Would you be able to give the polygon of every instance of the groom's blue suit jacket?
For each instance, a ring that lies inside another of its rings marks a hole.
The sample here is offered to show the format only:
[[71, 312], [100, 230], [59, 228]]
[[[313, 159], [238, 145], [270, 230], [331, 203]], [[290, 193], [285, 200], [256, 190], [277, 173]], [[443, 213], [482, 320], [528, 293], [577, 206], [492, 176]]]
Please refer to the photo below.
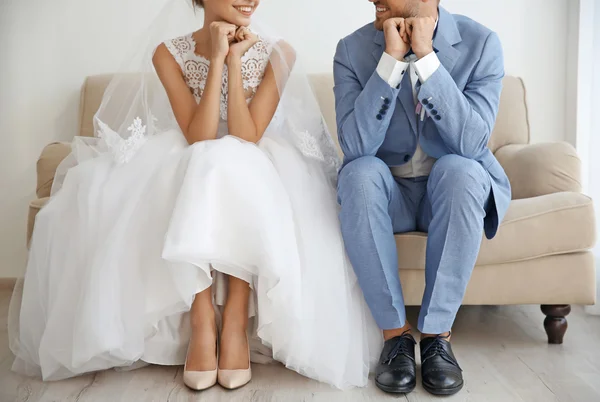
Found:
[[[426, 108], [426, 118], [422, 123], [416, 114], [410, 77], [407, 73], [398, 88], [392, 88], [375, 70], [385, 48], [384, 32], [376, 30], [372, 22], [339, 42], [334, 60], [335, 98], [339, 141], [345, 156], [344, 164], [364, 156], [376, 156], [392, 167], [407, 163], [415, 153], [417, 137], [424, 152], [436, 159], [451, 153], [478, 161], [490, 176], [493, 194], [484, 224], [486, 236], [492, 238], [507, 210], [511, 199], [510, 183], [503, 169], [487, 146], [497, 115], [504, 74], [503, 52], [498, 36], [487, 28], [467, 17], [451, 14], [440, 6], [438, 24], [432, 45], [442, 65], [418, 90], [418, 99]], [[385, 113], [381, 112], [384, 104], [389, 106]]]

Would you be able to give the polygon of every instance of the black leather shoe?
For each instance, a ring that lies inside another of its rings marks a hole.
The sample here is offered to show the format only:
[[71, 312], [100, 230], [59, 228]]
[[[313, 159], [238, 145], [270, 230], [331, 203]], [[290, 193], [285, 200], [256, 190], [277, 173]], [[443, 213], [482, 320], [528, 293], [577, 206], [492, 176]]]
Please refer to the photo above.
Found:
[[435, 395], [453, 395], [462, 389], [464, 382], [463, 383], [462, 371], [452, 351], [450, 343], [447, 341], [447, 337], [438, 336], [424, 339], [420, 342], [421, 357], [422, 385], [429, 392]]
[[378, 387], [384, 391], [390, 393], [408, 393], [414, 390], [416, 383], [415, 341], [410, 333], [406, 333], [400, 336], [395, 337], [385, 342], [376, 371], [375, 382]]

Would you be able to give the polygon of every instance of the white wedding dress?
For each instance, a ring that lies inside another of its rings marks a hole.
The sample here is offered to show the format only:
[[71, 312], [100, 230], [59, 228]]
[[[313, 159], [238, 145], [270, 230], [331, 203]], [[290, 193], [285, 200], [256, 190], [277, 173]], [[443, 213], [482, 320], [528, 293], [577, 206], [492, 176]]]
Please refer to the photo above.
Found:
[[[99, 144], [112, 150], [91, 158], [78, 155], [78, 146], [72, 147], [78, 163], [68, 171], [61, 188], [37, 216], [25, 276], [18, 331], [10, 343], [16, 355], [14, 370], [52, 381], [107, 368], [134, 368], [143, 363], [183, 365], [189, 337], [188, 313], [195, 294], [213, 285], [214, 305], [223, 306], [226, 296], [225, 274], [234, 275], [251, 283], [251, 352], [253, 362], [265, 362], [273, 358], [304, 375], [342, 388], [366, 385], [370, 366], [377, 357], [381, 338], [369, 312], [345, 252], [337, 216], [338, 210], [334, 185], [318, 164], [313, 164], [281, 138], [266, 135], [258, 145], [227, 135], [227, 70], [223, 76], [220, 125], [217, 140], [205, 141], [189, 146], [180, 130], [172, 130], [149, 137], [134, 155], [122, 155], [111, 143], [109, 133], [100, 133], [105, 140]], [[166, 42], [197, 102], [201, 98], [210, 63], [196, 54], [191, 34]], [[243, 57], [244, 87], [250, 101], [262, 79], [269, 57], [270, 45], [262, 40]], [[134, 135], [143, 135], [145, 127], [137, 118], [130, 128]]]

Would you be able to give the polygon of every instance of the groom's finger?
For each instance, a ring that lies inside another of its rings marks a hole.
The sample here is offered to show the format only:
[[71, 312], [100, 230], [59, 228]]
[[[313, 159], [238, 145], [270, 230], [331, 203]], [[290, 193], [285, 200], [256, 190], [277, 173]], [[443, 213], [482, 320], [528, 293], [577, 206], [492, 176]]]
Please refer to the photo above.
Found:
[[401, 24], [404, 20], [403, 18], [399, 18], [395, 17], [389, 19], [384, 22], [384, 26], [387, 25], [391, 25], [398, 30], [400, 29]]
[[410, 41], [410, 40], [408, 36], [405, 20], [403, 19], [399, 22], [400, 28], [399, 32], [402, 39], [405, 43], [409, 43]]
[[409, 18], [405, 20], [406, 29], [409, 39], [412, 38], [413, 29], [415, 20], [414, 18]]

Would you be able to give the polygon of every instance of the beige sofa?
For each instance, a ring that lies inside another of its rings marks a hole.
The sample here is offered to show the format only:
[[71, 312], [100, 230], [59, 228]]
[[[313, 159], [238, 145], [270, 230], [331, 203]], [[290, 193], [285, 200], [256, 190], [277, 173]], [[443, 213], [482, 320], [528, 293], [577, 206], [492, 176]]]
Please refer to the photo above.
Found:
[[[594, 211], [592, 201], [581, 193], [580, 174], [580, 162], [574, 149], [566, 143], [530, 144], [530, 133], [525, 88], [522, 80], [508, 76], [505, 80], [498, 120], [489, 145], [508, 174], [513, 190], [513, 201], [496, 237], [490, 241], [485, 238], [463, 304], [477, 305], [541, 304], [546, 317], [544, 324], [550, 343], [562, 343], [567, 324], [565, 317], [570, 311], [570, 304], [588, 305], [595, 303], [595, 272], [593, 256], [590, 250], [595, 242]], [[397, 235], [400, 274], [405, 298], [408, 305], [420, 305], [424, 284], [424, 261], [427, 236], [421, 232]], [[56, 166], [70, 152], [69, 144], [53, 143], [44, 149], [37, 164], [38, 174], [37, 199], [31, 202], [28, 226], [28, 241], [31, 235], [35, 214], [47, 202]], [[89, 77], [84, 84], [81, 96], [79, 136], [93, 136], [92, 118], [99, 105], [103, 92], [111, 75]], [[313, 85], [332, 135], [336, 134], [332, 78], [330, 74], [312, 76]]]

